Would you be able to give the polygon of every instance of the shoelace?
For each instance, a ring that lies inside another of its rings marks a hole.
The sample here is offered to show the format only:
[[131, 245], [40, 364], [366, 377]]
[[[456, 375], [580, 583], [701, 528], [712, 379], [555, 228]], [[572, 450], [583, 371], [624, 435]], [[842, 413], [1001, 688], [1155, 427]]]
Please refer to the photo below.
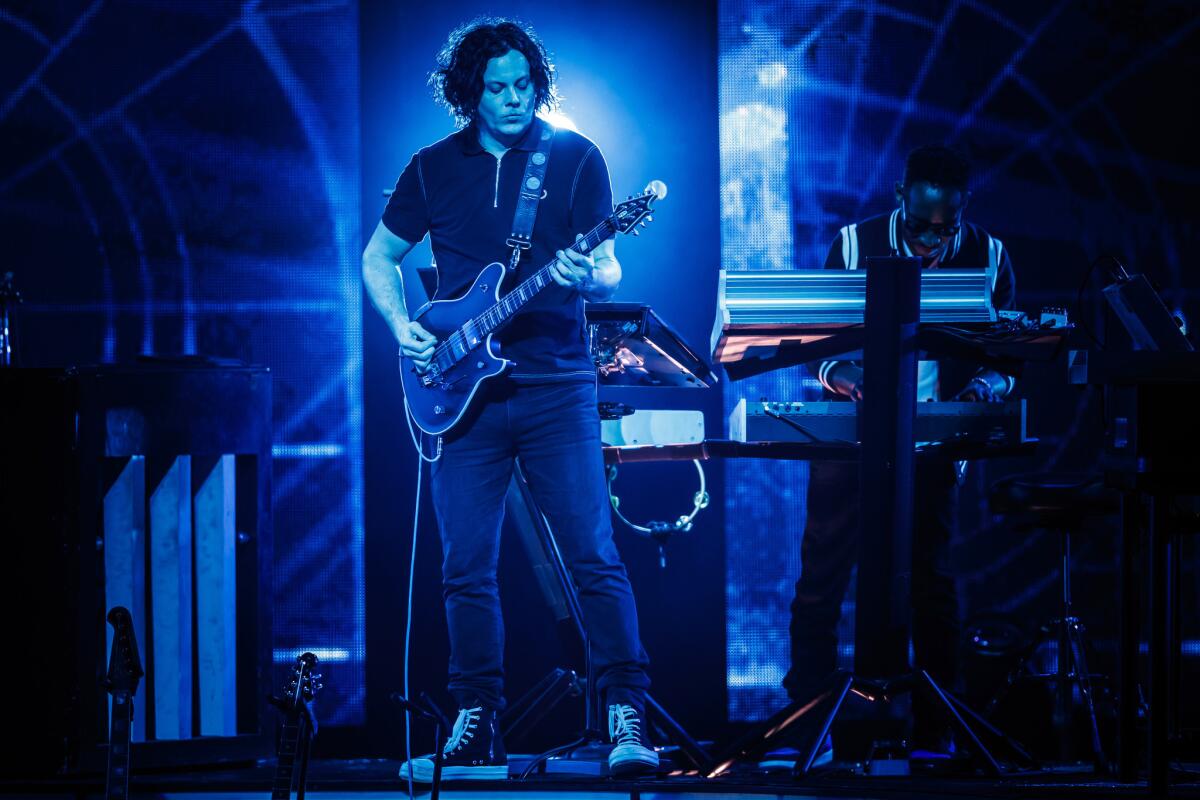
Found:
[[609, 727], [610, 737], [615, 745], [642, 745], [640, 731], [641, 721], [637, 709], [630, 705], [624, 704], [614, 704], [609, 707]]
[[448, 755], [463, 744], [469, 743], [474, 736], [482, 710], [482, 706], [468, 709], [460, 709], [450, 735], [442, 752]]

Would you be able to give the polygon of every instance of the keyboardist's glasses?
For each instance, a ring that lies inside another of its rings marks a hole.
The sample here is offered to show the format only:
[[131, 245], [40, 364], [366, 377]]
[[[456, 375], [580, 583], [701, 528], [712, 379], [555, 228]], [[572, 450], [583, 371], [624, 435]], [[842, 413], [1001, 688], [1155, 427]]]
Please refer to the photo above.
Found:
[[957, 235], [961, 228], [961, 209], [950, 222], [934, 223], [927, 220], [914, 217], [907, 211], [907, 201], [901, 200], [901, 214], [904, 228], [911, 236], [916, 237], [923, 234], [927, 231], [931, 231], [940, 238], [949, 238]]

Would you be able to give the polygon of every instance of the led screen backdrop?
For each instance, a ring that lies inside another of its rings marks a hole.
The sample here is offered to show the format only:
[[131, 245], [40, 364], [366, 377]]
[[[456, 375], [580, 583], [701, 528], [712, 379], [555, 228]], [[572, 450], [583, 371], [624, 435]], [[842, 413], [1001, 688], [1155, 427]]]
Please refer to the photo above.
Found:
[[[1181, 119], [1181, 99], [1195, 97], [1189, 82], [1197, 72], [1197, 11], [1189, 3], [1037, 2], [960, 1], [832, 2], [722, 0], [719, 9], [719, 51], [722, 266], [731, 270], [820, 268], [838, 227], [893, 208], [892, 184], [901, 177], [904, 154], [917, 144], [944, 141], [964, 148], [977, 167], [967, 216], [1003, 240], [1014, 260], [1021, 309], [1074, 305], [1076, 291], [1095, 257], [1112, 252], [1162, 284], [1167, 301], [1196, 319], [1197, 281], [1185, 255], [1198, 241], [1189, 213], [1199, 180], [1195, 124]], [[731, 464], [726, 467], [728, 684], [731, 719], [761, 718], [784, 700], [779, 681], [788, 667], [788, 606], [799, 570], [807, 470], [803, 463]], [[1005, 471], [1094, 467], [1095, 444], [1082, 435], [1100, 424], [1095, 394], [1065, 386], [1060, 366], [1029, 368], [1019, 390], [1030, 402], [1031, 425], [1044, 444], [1035, 462], [973, 466], [962, 499], [962, 531], [953, 553], [967, 619], [1037, 620], [1051, 616], [1057, 573], [1053, 537], [1019, 537], [985, 514], [985, 486]], [[1077, 597], [1082, 597], [1102, 666], [1111, 667], [1113, 567], [1112, 537], [1098, 537], [1076, 554]], [[739, 398], [813, 399], [818, 385], [799, 369], [726, 385], [726, 409]], [[851, 666], [853, 602], [846, 602], [840, 634], [842, 663]], [[1094, 311], [1096, 291], [1087, 291], [1083, 311]], [[1184, 647], [1195, 653], [1194, 631]]]
[[357, 2], [99, 2], [0, 2], [0, 214], [5, 234], [0, 270], [13, 272], [26, 301], [20, 316], [19, 360], [29, 366], [128, 361], [140, 355], [226, 357], [269, 366], [274, 376], [275, 656], [278, 671], [301, 649], [314, 649], [326, 663], [327, 689], [319, 700], [323, 725], [360, 722], [364, 695], [361, 433], [361, 334]]

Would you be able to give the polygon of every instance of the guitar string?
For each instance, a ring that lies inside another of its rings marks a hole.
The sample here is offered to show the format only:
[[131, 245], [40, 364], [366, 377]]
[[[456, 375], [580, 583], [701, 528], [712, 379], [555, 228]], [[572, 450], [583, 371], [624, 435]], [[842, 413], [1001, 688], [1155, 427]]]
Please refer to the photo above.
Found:
[[[507, 294], [504, 299], [490, 308], [478, 317], [472, 319], [449, 335], [443, 343], [435, 348], [432, 359], [439, 360], [456, 345], [461, 346], [465, 354], [472, 349], [467, 342], [462, 330], [469, 325], [478, 326], [502, 305], [507, 309], [506, 302], [516, 294], [519, 298], [526, 290], [530, 290], [530, 298], [520, 300], [512, 310], [507, 312], [509, 316], [515, 315], [522, 305], [530, 299], [547, 284], [541, 282], [543, 278], [549, 279], [549, 271], [555, 262], [551, 261], [539, 269], [537, 273], [524, 281]], [[582, 238], [566, 248], [578, 252], [579, 243], [587, 243], [587, 250], [591, 251], [602, 242], [621, 230], [614, 222], [616, 215], [615, 213], [600, 222]], [[500, 316], [492, 328], [482, 335], [487, 335], [506, 320]], [[611, 232], [603, 229], [611, 228]], [[533, 286], [536, 281], [539, 285]]]
[[[499, 310], [502, 304], [509, 315], [515, 315], [522, 304], [530, 299], [551, 280], [550, 270], [556, 261], [551, 261], [546, 264], [532, 276], [524, 281], [507, 294], [505, 298], [478, 317], [470, 320], [470, 324], [477, 326]], [[579, 244], [586, 244], [588, 252], [620, 230], [614, 222], [615, 214], [604, 219], [579, 240], [572, 244], [567, 249], [579, 253]], [[506, 303], [511, 299], [516, 299], [516, 306], [509, 311]], [[457, 329], [448, 340], [458, 335], [458, 342], [463, 340]], [[502, 324], [505, 320], [502, 316], [497, 319], [495, 326]], [[529, 298], [524, 298], [523, 294], [527, 291], [531, 294]]]
[[[520, 296], [527, 291], [531, 292], [530, 296], [544, 288], [543, 278], [549, 280], [549, 270], [555, 262], [551, 261], [538, 270], [534, 275], [519, 284], [500, 301], [478, 317], [472, 319], [467, 324], [478, 326], [484, 318], [496, 312], [498, 307], [503, 306], [507, 309], [507, 302], [515, 295]], [[454, 344], [461, 344], [464, 350], [468, 350], [462, 330], [465, 325], [457, 329], [449, 336], [444, 344], [435, 350], [435, 358]], [[595, 243], [591, 243], [591, 236], [598, 233], [604, 222], [594, 228], [584, 239], [589, 242], [589, 249], [593, 248], [601, 239]], [[519, 303], [509, 314], [514, 315], [519, 308]], [[497, 319], [496, 327], [504, 321], [502, 317]], [[576, 250], [576, 245], [572, 245], [569, 249]]]
[[[483, 320], [495, 312], [502, 304], [507, 309], [507, 301], [515, 295], [521, 297], [526, 291], [530, 291], [530, 298], [526, 299], [522, 298], [512, 310], [508, 312], [509, 317], [515, 314], [523, 304], [546, 285], [542, 280], [551, 280], [549, 272], [555, 261], [551, 261], [538, 270], [534, 275], [519, 284], [500, 301], [482, 314], [456, 329], [444, 342], [435, 349], [432, 359], [437, 360], [456, 344], [461, 346], [464, 351], [469, 351], [466, 338], [462, 331], [467, 325], [482, 327]], [[577, 251], [579, 242], [587, 242], [589, 251], [608, 238], [608, 234], [601, 235], [601, 230], [611, 224], [615, 233], [618, 229], [612, 223], [611, 218], [605, 218], [583, 238], [568, 248]], [[482, 335], [488, 335], [505, 321], [505, 317], [499, 317], [494, 325]], [[597, 239], [592, 241], [593, 234]]]

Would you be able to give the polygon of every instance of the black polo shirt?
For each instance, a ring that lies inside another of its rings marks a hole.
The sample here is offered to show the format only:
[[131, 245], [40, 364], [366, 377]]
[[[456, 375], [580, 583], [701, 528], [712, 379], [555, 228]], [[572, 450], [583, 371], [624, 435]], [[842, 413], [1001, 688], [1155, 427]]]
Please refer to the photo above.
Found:
[[[498, 160], [481, 147], [476, 129], [471, 125], [416, 153], [401, 175], [382, 215], [382, 223], [394, 234], [414, 244], [429, 234], [438, 274], [437, 300], [454, 299], [466, 291], [484, 266], [495, 261], [507, 263], [511, 252], [505, 243], [510, 234], [518, 195], [529, 152], [535, 150], [543, 121], [535, 118], [525, 136]], [[580, 134], [564, 129], [556, 130], [532, 237], [532, 246], [523, 256], [515, 277], [509, 274], [504, 286], [509, 289], [555, 258], [554, 252], [567, 246], [612, 212], [612, 195], [606, 163], [596, 145]], [[587, 352], [582, 296], [553, 283], [532, 300], [499, 335], [502, 356], [516, 362], [509, 376], [522, 381], [594, 379], [595, 369]]]

